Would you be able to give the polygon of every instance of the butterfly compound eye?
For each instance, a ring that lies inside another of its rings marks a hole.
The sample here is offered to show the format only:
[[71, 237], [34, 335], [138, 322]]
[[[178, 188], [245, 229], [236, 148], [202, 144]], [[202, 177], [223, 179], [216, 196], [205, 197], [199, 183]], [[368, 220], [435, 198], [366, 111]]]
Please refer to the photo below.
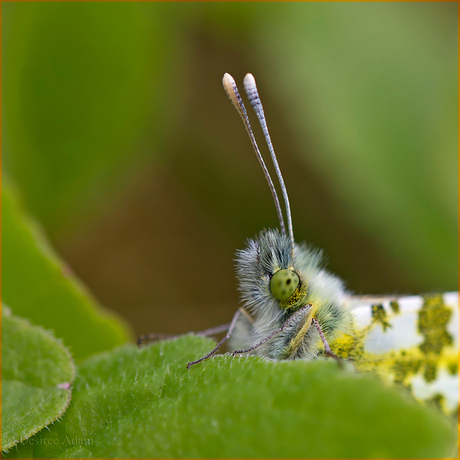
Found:
[[285, 301], [289, 299], [294, 293], [298, 287], [300, 282], [298, 275], [292, 270], [288, 269], [283, 269], [276, 272], [272, 277], [270, 281], [270, 289], [274, 297], [280, 301]]

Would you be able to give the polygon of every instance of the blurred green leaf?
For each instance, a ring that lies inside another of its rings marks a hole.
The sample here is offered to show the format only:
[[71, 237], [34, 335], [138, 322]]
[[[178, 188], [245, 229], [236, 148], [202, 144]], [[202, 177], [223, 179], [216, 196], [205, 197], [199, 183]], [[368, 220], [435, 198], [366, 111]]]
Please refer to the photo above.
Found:
[[273, 69], [264, 76], [274, 96], [284, 100], [284, 113], [303, 146], [303, 161], [322, 172], [322, 180], [335, 195], [348, 219], [356, 223], [370, 238], [380, 242], [386, 253], [404, 269], [407, 280], [413, 279], [418, 289], [455, 290], [458, 282], [458, 209], [457, 178], [458, 109], [458, 42], [452, 36], [456, 23], [458, 4], [420, 4], [416, 6], [402, 3], [288, 3], [278, 7], [269, 4], [254, 25], [256, 45], [264, 65]]
[[57, 337], [63, 339], [65, 344], [69, 346], [75, 358], [80, 359], [96, 352], [108, 349], [126, 342], [130, 336], [128, 328], [118, 317], [101, 308], [62, 260], [57, 256], [49, 245], [41, 229], [35, 221], [25, 214], [11, 188], [4, 180], [2, 194], [2, 213], [3, 229], [2, 240], [3, 252], [2, 265], [3, 299], [12, 309], [13, 313], [27, 318], [36, 324], [53, 329]]
[[25, 440], [62, 416], [69, 403], [71, 396], [70, 386], [75, 377], [75, 368], [69, 352], [50, 332], [36, 326], [31, 325], [28, 321], [11, 315], [10, 310], [3, 305], [2, 319], [2, 449], [6, 450], [18, 443]]
[[[27, 206], [53, 234], [87, 217], [88, 209], [99, 212], [105, 210], [104, 203], [120, 191], [120, 176], [127, 177], [144, 157], [158, 154], [158, 146], [165, 132], [164, 126], [157, 121], [165, 119], [169, 93], [160, 82], [169, 77], [172, 53], [168, 49], [175, 44], [167, 32], [166, 7], [152, 8], [133, 3], [104, 4], [90, 3], [6, 4], [8, 26], [12, 33], [6, 36], [4, 62], [8, 70], [4, 73], [6, 126], [5, 163], [10, 175], [21, 188]], [[139, 135], [148, 127], [152, 140], [147, 148], [139, 144]]]
[[[82, 365], [76, 382], [72, 404], [59, 424], [38, 434], [34, 440], [33, 457], [221, 457], [441, 457], [451, 452], [455, 438], [455, 429], [447, 418], [420, 405], [406, 394], [387, 387], [375, 378], [340, 369], [335, 362], [307, 361], [273, 362], [252, 357], [219, 356], [186, 370], [186, 362], [202, 355], [214, 345], [210, 340], [189, 336], [180, 339], [156, 344], [140, 351], [130, 346], [89, 358]], [[22, 456], [25, 452], [20, 449], [10, 455]]]

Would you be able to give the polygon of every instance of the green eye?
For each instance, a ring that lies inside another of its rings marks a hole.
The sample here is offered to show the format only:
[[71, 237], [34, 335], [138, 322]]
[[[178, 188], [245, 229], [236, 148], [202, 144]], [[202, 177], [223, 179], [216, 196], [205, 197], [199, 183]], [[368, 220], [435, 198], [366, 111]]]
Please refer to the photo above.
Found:
[[285, 301], [289, 299], [294, 293], [298, 287], [300, 282], [298, 275], [292, 270], [288, 269], [283, 269], [276, 272], [271, 279], [270, 284], [270, 289], [274, 297], [280, 301]]

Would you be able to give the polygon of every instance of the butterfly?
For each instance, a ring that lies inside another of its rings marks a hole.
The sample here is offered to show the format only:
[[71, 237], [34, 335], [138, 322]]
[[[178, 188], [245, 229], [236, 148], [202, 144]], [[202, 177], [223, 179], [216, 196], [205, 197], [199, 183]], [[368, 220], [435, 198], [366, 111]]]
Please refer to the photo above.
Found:
[[[347, 291], [342, 280], [324, 269], [322, 252], [303, 243], [298, 245], [294, 239], [290, 205], [286, 188], [272, 143], [254, 77], [248, 73], [244, 79], [244, 89], [262, 129], [274, 167], [282, 194], [286, 220], [272, 179], [263, 159], [251, 127], [247, 113], [234, 79], [226, 72], [222, 81], [227, 95], [241, 117], [272, 194], [280, 225], [279, 229], [262, 230], [256, 238], [248, 240], [245, 248], [236, 252], [236, 274], [243, 307], [238, 310], [229, 324], [196, 333], [203, 336], [226, 332], [222, 340], [207, 354], [187, 364], [189, 368], [213, 356], [227, 340], [234, 356], [245, 353], [276, 360], [330, 358], [353, 362], [358, 370], [375, 372], [384, 377], [418, 392], [424, 399], [429, 398], [450, 410], [456, 410], [458, 403], [458, 328], [458, 294], [384, 298], [356, 297]], [[174, 337], [166, 334], [149, 334], [140, 337], [138, 343], [153, 339]], [[434, 384], [437, 374], [442, 375], [444, 384]]]

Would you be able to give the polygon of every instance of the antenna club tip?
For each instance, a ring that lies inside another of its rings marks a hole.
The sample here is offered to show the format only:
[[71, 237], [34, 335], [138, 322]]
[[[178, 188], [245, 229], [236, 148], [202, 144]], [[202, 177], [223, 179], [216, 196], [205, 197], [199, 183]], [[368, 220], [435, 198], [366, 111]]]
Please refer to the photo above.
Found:
[[222, 79], [222, 83], [225, 89], [226, 89], [235, 85], [235, 81], [232, 76], [228, 73], [225, 73]]
[[251, 73], [247, 73], [244, 78], [243, 83], [245, 88], [252, 88], [256, 87], [256, 82], [254, 77]]

